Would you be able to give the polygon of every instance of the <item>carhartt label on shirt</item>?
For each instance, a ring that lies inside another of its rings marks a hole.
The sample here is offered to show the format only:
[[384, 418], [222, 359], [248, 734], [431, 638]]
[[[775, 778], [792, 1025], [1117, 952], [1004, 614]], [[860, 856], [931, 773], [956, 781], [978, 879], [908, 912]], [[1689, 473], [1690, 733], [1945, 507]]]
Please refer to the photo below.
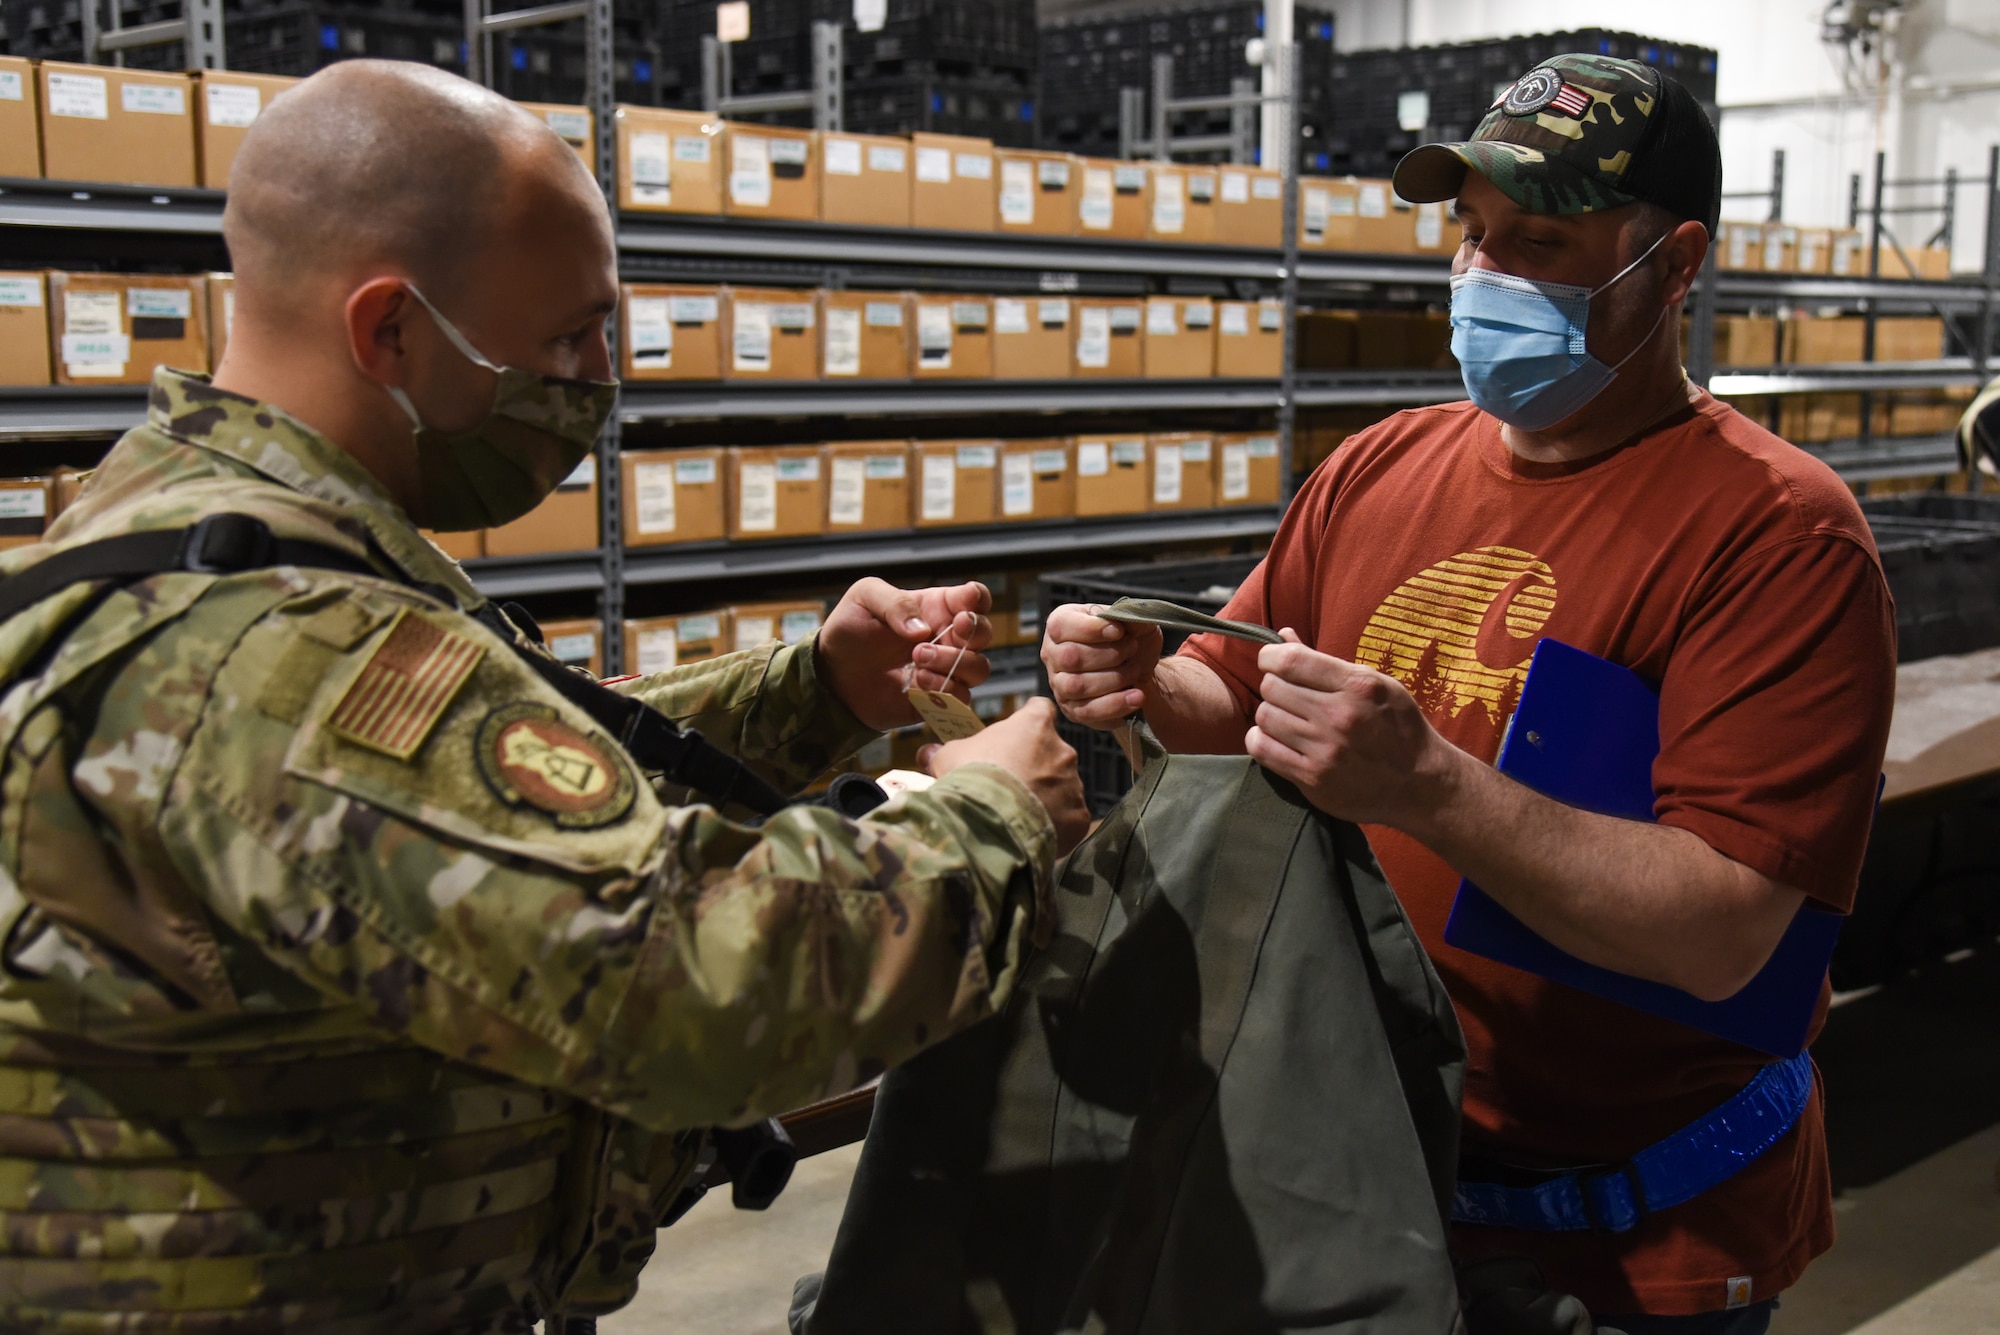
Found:
[[184, 116], [187, 112], [185, 90], [182, 86], [127, 83], [121, 86], [121, 107], [126, 113]]
[[1077, 363], [1081, 368], [1104, 368], [1108, 366], [1110, 349], [1111, 311], [1104, 307], [1085, 306], [1081, 309], [1077, 347]]
[[920, 514], [923, 519], [933, 521], [951, 520], [955, 514], [955, 485], [956, 461], [951, 454], [929, 454], [924, 456], [921, 480]]
[[739, 528], [746, 532], [773, 532], [776, 527], [776, 502], [777, 466], [769, 463], [757, 464], [745, 463], [739, 469]]
[[627, 304], [627, 323], [631, 341], [631, 357], [634, 368], [661, 369], [672, 367], [673, 327], [668, 298], [632, 297]]
[[640, 535], [672, 534], [677, 528], [677, 507], [675, 466], [667, 463], [642, 463], [634, 467], [635, 528]]
[[678, 638], [675, 629], [668, 628], [642, 631], [637, 635], [637, 661], [634, 668], [641, 675], [650, 675], [670, 670], [678, 666]]
[[205, 112], [208, 125], [219, 127], [243, 128], [252, 124], [261, 111], [261, 90], [256, 86], [209, 82], [205, 81]]
[[634, 202], [665, 205], [671, 203], [670, 166], [668, 155], [668, 136], [661, 133], [633, 133], [628, 140], [628, 163]]
[[1114, 210], [1113, 203], [1114, 187], [1112, 170], [1105, 168], [1085, 168], [1082, 194], [1079, 205], [1079, 219], [1085, 230], [1107, 230], [1112, 226]]
[[1220, 198], [1223, 203], [1247, 203], [1249, 199], [1250, 178], [1246, 173], [1224, 171], [1221, 175], [1220, 186]]
[[998, 201], [1000, 218], [1003, 223], [1016, 226], [1033, 224], [1034, 218], [1035, 183], [1033, 162], [1021, 160], [1009, 160], [1002, 163], [1000, 192]]
[[1747, 1307], [1753, 1302], [1753, 1276], [1730, 1277], [1726, 1282], [1726, 1295], [1725, 1311]]
[[861, 368], [861, 342], [862, 312], [851, 308], [831, 308], [826, 311], [823, 374], [829, 377], [859, 376]]
[[830, 137], [823, 139], [823, 165], [827, 175], [846, 176], [859, 176], [862, 172], [863, 157], [861, 144], [858, 140]]
[[768, 207], [771, 202], [772, 179], [770, 142], [756, 135], [734, 134], [732, 138], [730, 189], [732, 202], [740, 206], [758, 208]]
[[831, 464], [829, 511], [829, 522], [835, 525], [860, 525], [864, 520], [864, 510], [866, 469], [864, 458], [835, 458]]
[[104, 120], [108, 118], [108, 84], [103, 76], [58, 73], [52, 72], [47, 75], [48, 104], [46, 110], [50, 116]]

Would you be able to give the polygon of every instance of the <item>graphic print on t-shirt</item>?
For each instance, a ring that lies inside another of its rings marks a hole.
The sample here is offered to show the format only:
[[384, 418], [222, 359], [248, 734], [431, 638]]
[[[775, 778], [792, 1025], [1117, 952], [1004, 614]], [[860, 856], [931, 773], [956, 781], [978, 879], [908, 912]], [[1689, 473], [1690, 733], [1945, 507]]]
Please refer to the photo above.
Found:
[[1558, 592], [1553, 569], [1534, 554], [1505, 546], [1485, 546], [1445, 558], [1399, 585], [1372, 614], [1360, 635], [1355, 661], [1394, 677], [1409, 689], [1419, 705], [1432, 719], [1456, 719], [1475, 707], [1492, 724], [1495, 738], [1515, 709], [1533, 651], [1553, 610]]

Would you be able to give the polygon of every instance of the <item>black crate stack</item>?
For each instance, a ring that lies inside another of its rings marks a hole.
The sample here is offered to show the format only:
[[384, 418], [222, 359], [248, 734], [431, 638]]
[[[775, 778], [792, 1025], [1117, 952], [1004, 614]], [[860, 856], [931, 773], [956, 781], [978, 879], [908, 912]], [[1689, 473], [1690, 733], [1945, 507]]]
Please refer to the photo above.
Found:
[[1422, 142], [1463, 138], [1470, 133], [1495, 100], [1518, 77], [1552, 56], [1581, 52], [1632, 59], [1658, 68], [1680, 81], [1715, 115], [1716, 55], [1714, 50], [1608, 30], [1589, 29], [1428, 47], [1342, 52], [1334, 58], [1319, 156], [1308, 160], [1309, 168], [1335, 174], [1386, 177], [1402, 155]]
[[[1150, 103], [1153, 57], [1164, 53], [1174, 58], [1174, 94], [1177, 98], [1226, 95], [1237, 78], [1260, 81], [1259, 71], [1246, 62], [1246, 44], [1263, 33], [1263, 0], [1226, 0], [1127, 12], [1111, 17], [1081, 17], [1050, 22], [1040, 29], [1042, 147], [1094, 156], [1115, 156], [1119, 147], [1119, 89], [1129, 87], [1145, 89]], [[1335, 58], [1332, 15], [1303, 2], [1298, 7], [1294, 31], [1300, 50], [1302, 152], [1308, 166], [1317, 156]], [[1179, 115], [1172, 130], [1181, 135], [1227, 133], [1231, 116], [1224, 110]]]

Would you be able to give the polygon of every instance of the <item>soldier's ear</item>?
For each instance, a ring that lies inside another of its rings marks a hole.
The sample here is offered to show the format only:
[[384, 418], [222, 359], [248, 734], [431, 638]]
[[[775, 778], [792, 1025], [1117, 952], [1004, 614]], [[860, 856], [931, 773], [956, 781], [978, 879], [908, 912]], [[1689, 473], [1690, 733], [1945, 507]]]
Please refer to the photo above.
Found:
[[343, 310], [350, 354], [361, 373], [383, 385], [403, 387], [407, 374], [405, 324], [417, 307], [404, 280], [384, 275], [367, 281], [350, 293]]

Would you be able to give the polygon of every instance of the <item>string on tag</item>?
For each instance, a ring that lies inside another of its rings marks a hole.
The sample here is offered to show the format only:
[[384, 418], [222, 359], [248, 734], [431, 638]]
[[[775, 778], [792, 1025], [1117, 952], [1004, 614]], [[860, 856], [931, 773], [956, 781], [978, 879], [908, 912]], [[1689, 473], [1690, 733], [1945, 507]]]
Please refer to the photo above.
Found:
[[[968, 648], [966, 644], [961, 644], [950, 668], [944, 675], [947, 687], [954, 680], [956, 671], [962, 662]], [[951, 632], [956, 620], [955, 613], [949, 622], [925, 643], [936, 644]], [[914, 689], [914, 674], [916, 667], [913, 657], [911, 662], [906, 665], [905, 674], [905, 690]]]

